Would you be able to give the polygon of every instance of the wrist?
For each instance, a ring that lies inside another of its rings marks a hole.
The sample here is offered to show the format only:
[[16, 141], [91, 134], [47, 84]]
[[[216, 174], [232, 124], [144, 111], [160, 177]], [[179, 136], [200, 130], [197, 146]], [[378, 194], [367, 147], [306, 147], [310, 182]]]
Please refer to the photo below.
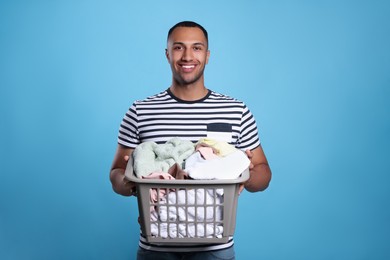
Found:
[[125, 196], [130, 196], [131, 194], [131, 187], [124, 181], [128, 181], [125, 178], [124, 174], [125, 170], [120, 168], [116, 168], [118, 169], [113, 169], [111, 173], [111, 180], [114, 191], [119, 194]]

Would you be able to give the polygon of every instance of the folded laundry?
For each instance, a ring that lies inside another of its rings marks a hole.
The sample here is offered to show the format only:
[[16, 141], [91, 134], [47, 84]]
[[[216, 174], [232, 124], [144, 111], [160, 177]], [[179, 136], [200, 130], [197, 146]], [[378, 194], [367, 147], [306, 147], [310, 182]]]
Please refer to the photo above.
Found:
[[[158, 189], [152, 188], [154, 189], [150, 189], [149, 194], [150, 192], [150, 203], [151, 201], [150, 211], [152, 211], [154, 210], [154, 206], [153, 204], [157, 202], [159, 199], [164, 198], [164, 197], [168, 191], [166, 190], [168, 189]], [[175, 179], [171, 174], [162, 172], [153, 172], [147, 176], [143, 176], [142, 178], [147, 179], [163, 179], [170, 180]]]
[[[223, 225], [219, 223], [220, 224], [214, 224], [210, 223], [204, 224], [205, 223], [199, 224], [201, 223], [194, 224], [196, 223], [191, 223], [187, 225], [179, 225], [179, 234], [181, 234], [185, 237], [215, 237], [219, 238], [222, 237], [223, 231]], [[188, 228], [188, 232], [187, 234], [187, 230]]]
[[160, 223], [156, 222], [151, 224], [151, 234], [154, 236], [164, 238], [168, 238], [199, 237], [205, 237], [209, 238], [214, 237], [218, 238], [222, 237], [223, 231], [223, 227], [221, 224], [205, 223]]
[[[133, 152], [134, 160], [134, 172], [137, 177], [147, 179], [153, 178], [170, 180], [177, 179], [201, 179], [205, 180], [214, 179], [236, 179], [251, 164], [245, 153], [225, 142], [221, 142], [206, 138], [201, 139], [195, 146], [192, 142], [174, 138], [163, 144], [157, 144], [153, 142], [146, 142], [139, 145]], [[150, 188], [150, 226], [152, 235], [164, 238], [189, 237], [222, 237], [223, 231], [223, 199], [224, 190], [220, 188], [157, 188]], [[181, 168], [184, 163], [184, 169]]]
[[197, 147], [202, 146], [208, 146], [213, 148], [218, 156], [222, 156], [223, 157], [236, 151], [238, 149], [234, 146], [226, 142], [220, 141], [214, 140], [216, 139], [207, 138], [203, 138], [199, 140], [196, 145]]
[[197, 150], [205, 160], [209, 160], [219, 158], [219, 156], [217, 155], [212, 147], [197, 146], [196, 148], [196, 152]]
[[[180, 179], [184, 179], [188, 178], [188, 176], [186, 172], [182, 170], [180, 166], [176, 163], [168, 170], [168, 173], [163, 172], [159, 171], [153, 172], [150, 174], [146, 176], [142, 176], [143, 179], [162, 179], [169, 180]], [[168, 189], [158, 188], [154, 188], [150, 189], [150, 198], [151, 206], [150, 208], [152, 212], [154, 209], [154, 204], [159, 200], [164, 198], [166, 193], [168, 193]]]
[[234, 179], [238, 178], [243, 171], [250, 166], [250, 161], [244, 153], [237, 149], [234, 152], [222, 157], [216, 159], [206, 160], [203, 158], [199, 152], [196, 152], [186, 159], [185, 164], [185, 170], [191, 178], [196, 179]]
[[158, 214], [160, 221], [177, 221], [175, 220], [184, 221], [211, 221], [220, 220], [222, 216], [221, 204], [222, 202], [223, 189], [210, 189], [198, 188], [200, 189], [195, 189], [171, 191], [166, 195], [166, 198], [162, 199], [159, 204]]
[[221, 237], [223, 233], [222, 216], [222, 201], [223, 189], [210, 189], [198, 188], [200, 189], [181, 190], [171, 191], [167, 194], [165, 199], [162, 199], [159, 203], [158, 210], [151, 212], [151, 231], [152, 235], [165, 238], [188, 237]]
[[178, 163], [175, 163], [174, 165], [169, 168], [168, 173], [176, 179], [187, 179], [189, 178], [188, 174], [184, 171]]
[[189, 157], [194, 151], [195, 147], [193, 143], [187, 140], [183, 140], [179, 138], [173, 138], [164, 144], [159, 144], [150, 141], [142, 143], [136, 147], [133, 153], [134, 159], [134, 171], [136, 176], [140, 178], [143, 176], [147, 176], [153, 172], [159, 171], [166, 172], [177, 162], [180, 166], [185, 159]]

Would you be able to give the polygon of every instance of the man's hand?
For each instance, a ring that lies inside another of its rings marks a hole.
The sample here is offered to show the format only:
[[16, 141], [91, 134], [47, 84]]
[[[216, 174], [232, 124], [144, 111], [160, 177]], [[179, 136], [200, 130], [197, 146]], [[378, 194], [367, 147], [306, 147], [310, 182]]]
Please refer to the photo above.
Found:
[[110, 173], [110, 178], [112, 185], [114, 191], [119, 194], [124, 196], [128, 196], [135, 195], [135, 184], [127, 180], [124, 175], [127, 163], [134, 149], [127, 148], [123, 146], [118, 145], [117, 149], [112, 165]]
[[[124, 175], [123, 177], [123, 180], [124, 184], [127, 189], [131, 190], [131, 192], [130, 196], [135, 196], [136, 194], [136, 187], [135, 183], [128, 180], [127, 179]], [[124, 159], [127, 163], [130, 157], [127, 155], [126, 156], [125, 154]]]
[[249, 149], [245, 151], [246, 155], [247, 155], [249, 160], [251, 161], [250, 164], [249, 168], [250, 170], [253, 169], [254, 165], [252, 164], [252, 160], [253, 154]]
[[261, 146], [260, 146], [252, 150], [246, 150], [246, 154], [250, 161], [249, 172], [250, 170], [250, 178], [244, 183], [240, 187], [240, 193], [245, 186], [245, 189], [251, 192], [263, 191], [267, 188], [270, 182], [271, 178], [271, 171], [268, 162]]
[[[251, 160], [253, 155], [253, 154], [249, 149], [245, 151], [246, 155], [247, 155], [249, 160], [250, 160], [249, 171], [251, 171], [254, 167], [254, 166]], [[239, 189], [239, 194], [242, 194], [240, 193], [244, 190], [245, 186], [245, 183], [241, 183]]]

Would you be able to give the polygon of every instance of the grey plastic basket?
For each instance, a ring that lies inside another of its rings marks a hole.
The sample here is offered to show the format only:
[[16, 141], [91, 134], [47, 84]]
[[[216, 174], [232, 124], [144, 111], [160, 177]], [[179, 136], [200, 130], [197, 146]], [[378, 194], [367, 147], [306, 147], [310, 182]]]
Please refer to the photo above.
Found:
[[[249, 179], [249, 169], [246, 169], [239, 178], [232, 180], [171, 180], [149, 179], [141, 179], [135, 176], [133, 170], [133, 158], [130, 156], [125, 173], [126, 178], [136, 184], [138, 205], [140, 219], [141, 231], [147, 242], [157, 244], [162, 244], [177, 245], [227, 243], [230, 237], [234, 234], [236, 222], [236, 212], [238, 200], [239, 185]], [[160, 191], [165, 192], [165, 197], [158, 196], [157, 203], [151, 202], [150, 198], [152, 190], [156, 191], [158, 195]]]

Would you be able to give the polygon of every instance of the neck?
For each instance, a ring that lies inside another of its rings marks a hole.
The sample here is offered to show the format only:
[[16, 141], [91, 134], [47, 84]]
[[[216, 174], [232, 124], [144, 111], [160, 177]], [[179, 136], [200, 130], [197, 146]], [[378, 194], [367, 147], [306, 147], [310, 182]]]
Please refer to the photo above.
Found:
[[178, 98], [182, 100], [189, 101], [193, 101], [198, 100], [203, 98], [207, 95], [208, 91], [206, 87], [202, 84], [194, 84], [186, 85], [172, 84], [170, 88], [170, 91]]

